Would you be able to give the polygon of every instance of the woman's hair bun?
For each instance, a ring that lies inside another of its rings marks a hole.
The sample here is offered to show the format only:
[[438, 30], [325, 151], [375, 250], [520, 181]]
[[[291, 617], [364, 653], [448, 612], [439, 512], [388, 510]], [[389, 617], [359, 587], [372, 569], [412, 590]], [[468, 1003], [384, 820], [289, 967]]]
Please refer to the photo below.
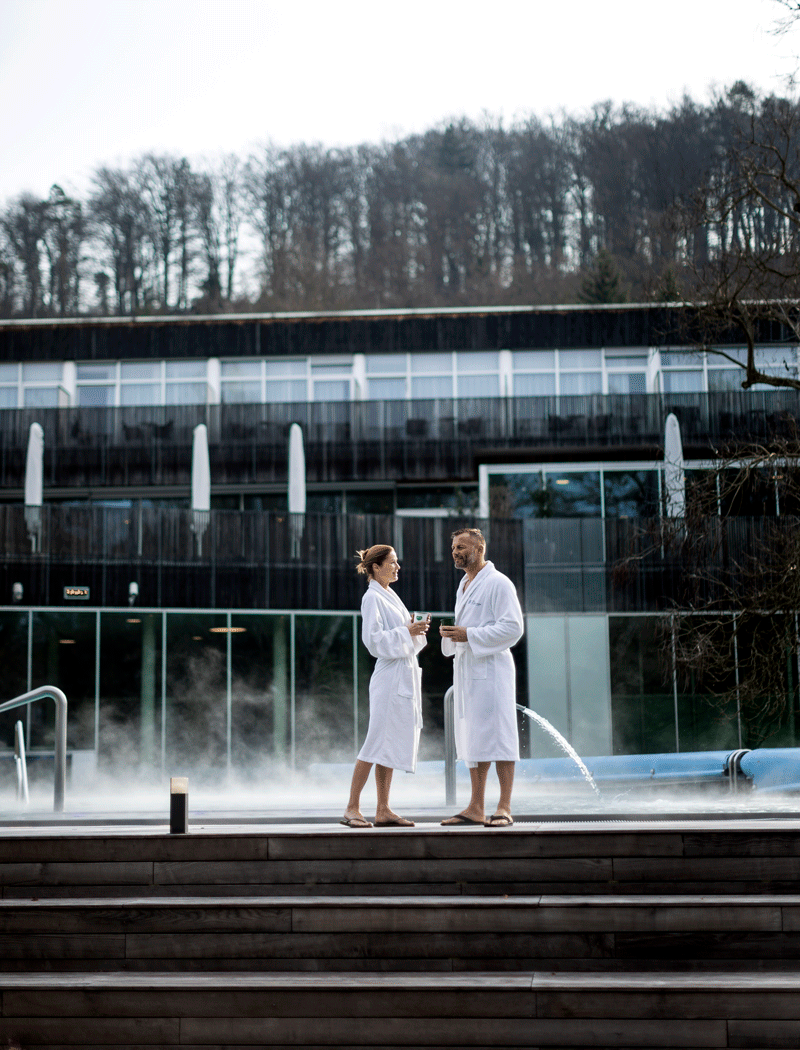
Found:
[[390, 545], [384, 544], [376, 544], [364, 550], [357, 551], [355, 556], [360, 560], [356, 567], [356, 571], [360, 574], [371, 576], [373, 575], [373, 569], [375, 565], [380, 565], [394, 548]]

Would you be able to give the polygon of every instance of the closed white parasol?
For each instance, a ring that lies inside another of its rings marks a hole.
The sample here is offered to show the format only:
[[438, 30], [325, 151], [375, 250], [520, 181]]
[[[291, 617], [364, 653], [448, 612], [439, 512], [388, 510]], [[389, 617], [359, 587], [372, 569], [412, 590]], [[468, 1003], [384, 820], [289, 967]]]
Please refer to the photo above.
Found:
[[288, 504], [292, 545], [291, 556], [295, 558], [300, 558], [300, 543], [304, 530], [306, 507], [306, 473], [303, 434], [301, 426], [295, 423], [290, 426], [289, 439], [289, 475]]
[[202, 555], [202, 539], [210, 520], [210, 465], [207, 428], [205, 424], [199, 424], [194, 428], [193, 437], [191, 502], [192, 516], [192, 529], [197, 537], [198, 555]]
[[43, 468], [44, 434], [43, 429], [39, 423], [34, 422], [30, 426], [26, 459], [25, 490], [24, 494], [26, 527], [31, 541], [31, 548], [34, 553], [41, 549], [43, 485]]
[[664, 452], [664, 459], [665, 467], [664, 472], [666, 495], [666, 512], [668, 517], [683, 517], [685, 512], [685, 478], [682, 442], [679, 422], [675, 414], [671, 413], [667, 417], [665, 427]]

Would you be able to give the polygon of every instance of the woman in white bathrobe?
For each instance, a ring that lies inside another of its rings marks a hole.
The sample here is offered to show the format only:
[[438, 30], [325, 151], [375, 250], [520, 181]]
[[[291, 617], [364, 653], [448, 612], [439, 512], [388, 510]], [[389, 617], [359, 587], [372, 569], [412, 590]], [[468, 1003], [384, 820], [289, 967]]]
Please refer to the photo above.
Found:
[[355, 764], [349, 801], [341, 823], [352, 828], [367, 828], [373, 825], [361, 815], [360, 796], [374, 763], [377, 792], [376, 826], [411, 827], [413, 822], [398, 816], [388, 805], [393, 769], [415, 772], [420, 729], [422, 725], [421, 708], [421, 672], [416, 655], [425, 647], [430, 618], [417, 623], [390, 586], [397, 580], [400, 567], [396, 553], [391, 546], [381, 544], [357, 553], [360, 559], [357, 571], [369, 577], [368, 587], [362, 600], [362, 639], [368, 650], [377, 660], [370, 682], [370, 715], [368, 733]]

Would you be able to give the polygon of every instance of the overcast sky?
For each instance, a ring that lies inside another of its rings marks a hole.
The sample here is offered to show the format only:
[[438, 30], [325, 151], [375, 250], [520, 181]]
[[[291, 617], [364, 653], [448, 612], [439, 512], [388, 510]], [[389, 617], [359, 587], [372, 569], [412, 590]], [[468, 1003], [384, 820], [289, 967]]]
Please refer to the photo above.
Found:
[[408, 0], [395, 4], [359, 0], [0, 0], [0, 202], [25, 190], [44, 196], [53, 182], [83, 194], [94, 166], [123, 163], [147, 151], [175, 153], [197, 160], [231, 150], [244, 155], [267, 139], [284, 146], [299, 141], [343, 145], [394, 138], [431, 127], [453, 116], [501, 116], [507, 124], [526, 114], [581, 113], [602, 99], [663, 107], [687, 93], [705, 101], [711, 89], [744, 79], [763, 91], [785, 91], [784, 77], [796, 70], [800, 31], [778, 39], [772, 31], [783, 10], [776, 0], [605, 0], [493, 0]]

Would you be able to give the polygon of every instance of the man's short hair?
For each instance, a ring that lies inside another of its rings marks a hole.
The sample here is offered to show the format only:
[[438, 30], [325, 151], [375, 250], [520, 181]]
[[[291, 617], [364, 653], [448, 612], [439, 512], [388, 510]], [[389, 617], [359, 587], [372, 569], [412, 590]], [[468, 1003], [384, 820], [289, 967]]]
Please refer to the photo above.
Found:
[[486, 541], [481, 531], [476, 528], [469, 528], [465, 527], [454, 530], [451, 535], [451, 540], [461, 535], [468, 535], [476, 546], [480, 546], [485, 552], [486, 548]]

